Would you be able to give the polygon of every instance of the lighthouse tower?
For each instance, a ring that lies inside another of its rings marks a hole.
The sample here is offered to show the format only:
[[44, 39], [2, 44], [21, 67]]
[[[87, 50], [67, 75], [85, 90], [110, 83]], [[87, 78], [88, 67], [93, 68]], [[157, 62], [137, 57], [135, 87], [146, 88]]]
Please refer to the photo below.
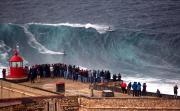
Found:
[[15, 50], [14, 53], [14, 55], [10, 58], [9, 63], [9, 69], [10, 67], [9, 73], [6, 77], [7, 80], [18, 82], [27, 80], [27, 78], [28, 76], [23, 67], [23, 58], [20, 56], [19, 55], [17, 50]]

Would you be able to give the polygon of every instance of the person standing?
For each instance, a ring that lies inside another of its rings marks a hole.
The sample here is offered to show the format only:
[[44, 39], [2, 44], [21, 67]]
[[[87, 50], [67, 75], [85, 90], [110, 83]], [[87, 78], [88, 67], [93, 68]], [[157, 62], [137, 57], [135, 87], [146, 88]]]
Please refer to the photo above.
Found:
[[176, 84], [174, 87], [174, 98], [177, 98], [178, 90], [178, 86]]
[[113, 82], [116, 82], [116, 78], [117, 78], [116, 74], [113, 74]]
[[6, 69], [4, 69], [2, 70], [3, 78], [4, 80], [6, 77]]
[[133, 96], [137, 96], [137, 82], [134, 82], [132, 86], [133, 92]]
[[118, 77], [118, 81], [121, 81], [121, 74], [119, 72]]
[[52, 64], [50, 67], [50, 72], [51, 78], [54, 78], [54, 70], [55, 70]]
[[142, 83], [138, 82], [137, 87], [137, 96], [141, 96], [141, 84]]
[[122, 81], [121, 85], [122, 93], [126, 94], [124, 93], [128, 92], [126, 90], [127, 84], [126, 83]]
[[39, 68], [37, 68], [37, 82], [40, 82], [41, 75], [40, 77], [41, 74]]
[[130, 81], [127, 87], [127, 92], [129, 96], [131, 93], [131, 83]]
[[35, 66], [32, 66], [32, 68], [30, 68], [30, 77], [31, 83], [32, 83], [36, 82], [33, 80], [36, 78], [37, 74], [37, 72]]
[[157, 89], [156, 94], [157, 97], [161, 97], [161, 94], [159, 89]]
[[143, 83], [143, 87], [142, 94], [144, 96], [146, 96], [146, 87], [147, 87], [146, 83]]
[[94, 83], [92, 83], [89, 85], [89, 89], [91, 90], [91, 97], [94, 97], [94, 92], [93, 91], [94, 87]]

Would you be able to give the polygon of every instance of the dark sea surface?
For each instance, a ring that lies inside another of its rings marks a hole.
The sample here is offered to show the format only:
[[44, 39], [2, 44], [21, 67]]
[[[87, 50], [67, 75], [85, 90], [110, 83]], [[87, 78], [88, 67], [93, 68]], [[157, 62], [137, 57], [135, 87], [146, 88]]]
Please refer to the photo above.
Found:
[[[18, 43], [21, 55], [25, 58], [25, 63], [29, 64], [56, 63], [62, 62], [69, 64], [73, 64], [93, 69], [102, 69], [109, 70], [113, 73], [121, 72], [124, 78], [128, 81], [138, 81], [150, 83], [150, 90], [155, 91], [158, 87], [165, 93], [173, 94], [173, 85], [177, 83], [180, 87], [180, 1], [178, 0], [98, 0], [20, 0], [0, 0], [0, 66], [7, 66], [9, 57], [12, 57], [12, 51]], [[164, 87], [160, 86], [164, 83]], [[167, 88], [170, 88], [167, 92]]]

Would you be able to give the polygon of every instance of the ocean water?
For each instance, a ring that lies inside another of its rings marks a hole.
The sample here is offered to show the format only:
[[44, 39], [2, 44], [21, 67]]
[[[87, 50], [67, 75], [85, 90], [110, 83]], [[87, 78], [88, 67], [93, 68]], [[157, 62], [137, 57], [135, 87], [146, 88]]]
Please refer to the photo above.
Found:
[[0, 65], [1, 66], [7, 66], [9, 58], [12, 56], [12, 51], [16, 46], [18, 44], [20, 50], [20, 54], [25, 58], [25, 64], [60, 63], [58, 62], [79, 65], [91, 69], [101, 69], [110, 70], [112, 74], [120, 72], [126, 81], [148, 82], [149, 91], [155, 92], [158, 87], [162, 93], [173, 94], [173, 87], [176, 83], [180, 88], [180, 8], [180, 1], [176, 0], [153, 0], [149, 1], [139, 0], [133, 1], [135, 0], [103, 0], [99, 1], [95, 0], [78, 0], [74, 1], [53, 0], [49, 1], [41, 0], [0, 0]]

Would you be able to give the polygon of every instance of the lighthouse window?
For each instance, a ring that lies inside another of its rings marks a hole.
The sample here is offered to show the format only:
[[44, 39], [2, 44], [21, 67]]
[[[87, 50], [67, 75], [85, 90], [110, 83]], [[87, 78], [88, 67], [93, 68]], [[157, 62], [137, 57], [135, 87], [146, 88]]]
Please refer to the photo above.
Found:
[[22, 67], [23, 66], [22, 62], [12, 62], [11, 67]]

